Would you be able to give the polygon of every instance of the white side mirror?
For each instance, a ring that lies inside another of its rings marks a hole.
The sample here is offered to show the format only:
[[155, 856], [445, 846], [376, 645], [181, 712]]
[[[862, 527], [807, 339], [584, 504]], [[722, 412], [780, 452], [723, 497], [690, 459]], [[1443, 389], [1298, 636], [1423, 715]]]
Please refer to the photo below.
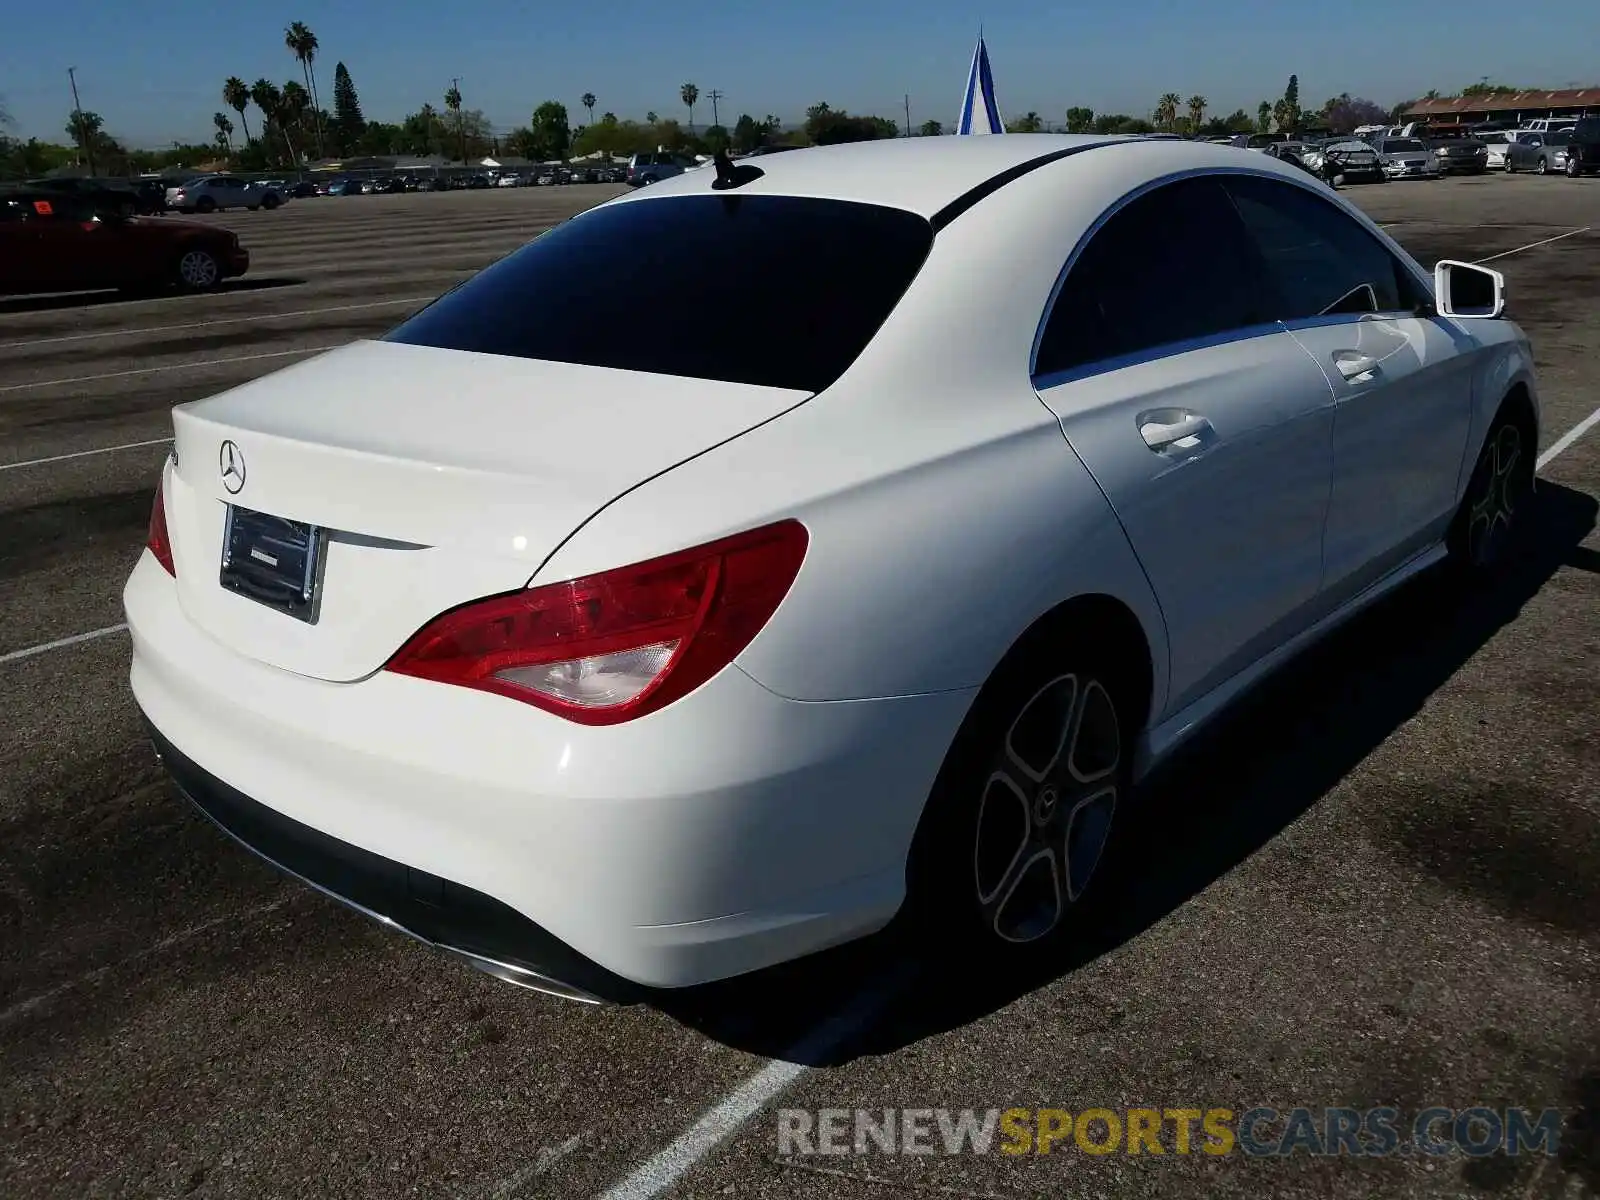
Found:
[[1505, 309], [1504, 276], [1499, 272], [1462, 261], [1444, 260], [1436, 265], [1434, 275], [1436, 308], [1440, 315], [1460, 319], [1491, 319], [1500, 317]]

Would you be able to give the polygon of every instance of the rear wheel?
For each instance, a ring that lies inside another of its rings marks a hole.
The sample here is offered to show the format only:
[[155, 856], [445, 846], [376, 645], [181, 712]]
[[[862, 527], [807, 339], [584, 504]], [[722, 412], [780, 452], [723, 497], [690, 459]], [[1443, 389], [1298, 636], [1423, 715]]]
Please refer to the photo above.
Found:
[[1449, 535], [1448, 548], [1455, 567], [1473, 575], [1491, 572], [1503, 562], [1519, 528], [1518, 520], [1532, 492], [1535, 468], [1535, 449], [1531, 425], [1514, 406], [1507, 404], [1498, 413], [1481, 450]]
[[1075, 639], [1068, 646], [1039, 644], [1009, 657], [985, 687], [957, 737], [932, 792], [914, 843], [908, 873], [908, 910], [918, 933], [941, 948], [957, 941], [967, 954], [1013, 960], [1044, 951], [1072, 926], [1098, 874], [1119, 808], [1126, 804], [1131, 783], [1131, 727], [1117, 664], [1086, 640]]
[[263, 200], [263, 207], [269, 211], [273, 210], [280, 205], [279, 197], [275, 194], [269, 193]]
[[1536, 175], [1544, 175], [1548, 174], [1548, 162], [1544, 157], [1540, 157], [1537, 161], [1535, 165], [1534, 171]]
[[208, 214], [216, 211], [217, 207], [217, 203], [212, 197], [206, 196], [202, 196], [196, 202], [194, 207], [196, 212], [204, 214]]
[[1570, 178], [1578, 178], [1581, 174], [1581, 169], [1578, 163], [1569, 157], [1566, 166], [1565, 173]]
[[220, 282], [222, 273], [219, 262], [210, 252], [202, 249], [191, 248], [181, 252], [175, 267], [176, 283], [184, 290], [193, 292], [213, 290]]

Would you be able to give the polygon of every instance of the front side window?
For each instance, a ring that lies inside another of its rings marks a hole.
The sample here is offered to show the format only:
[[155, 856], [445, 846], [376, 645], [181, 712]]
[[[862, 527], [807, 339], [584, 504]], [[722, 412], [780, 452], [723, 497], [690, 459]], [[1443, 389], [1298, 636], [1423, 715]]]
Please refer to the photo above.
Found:
[[1277, 308], [1271, 315], [1286, 322], [1346, 314], [1399, 311], [1414, 308], [1420, 298], [1409, 274], [1392, 254], [1355, 221], [1322, 198], [1292, 184], [1254, 176], [1234, 176], [1226, 185], [1269, 275]]
[[928, 220], [907, 210], [855, 202], [786, 196], [722, 195], [708, 193], [605, 204], [557, 226], [444, 296], [387, 335], [387, 340], [416, 345], [815, 392], [830, 386], [868, 345], [920, 270], [934, 239]]
[[1254, 257], [1236, 213], [1217, 179], [1206, 175], [1160, 186], [1124, 205], [1092, 236], [1064, 280], [1041, 336], [1034, 372], [1037, 377], [1256, 326], [1270, 321]]

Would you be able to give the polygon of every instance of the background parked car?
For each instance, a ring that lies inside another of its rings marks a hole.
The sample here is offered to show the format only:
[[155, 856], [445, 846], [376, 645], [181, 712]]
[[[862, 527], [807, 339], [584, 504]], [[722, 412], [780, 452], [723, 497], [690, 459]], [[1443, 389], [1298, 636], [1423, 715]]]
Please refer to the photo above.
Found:
[[194, 291], [208, 290], [248, 270], [249, 256], [231, 231], [203, 223], [124, 216], [98, 209], [91, 198], [56, 190], [27, 187], [0, 192], [0, 293], [23, 294], [116, 288], [139, 291], [175, 286]]
[[155, 213], [163, 210], [164, 204], [157, 201], [151, 193], [126, 180], [109, 180], [66, 177], [61, 178], [29, 180], [26, 187], [64, 195], [75, 196], [87, 201], [98, 211], [129, 217], [143, 213]]
[[1565, 167], [1567, 175], [1574, 177], [1594, 171], [1600, 171], [1600, 117], [1591, 117], [1579, 121], [1569, 133]]
[[1441, 174], [1482, 174], [1488, 169], [1488, 145], [1478, 138], [1460, 138], [1440, 141], [1431, 141], [1429, 145], [1433, 152]]
[[1437, 178], [1441, 172], [1438, 157], [1422, 139], [1413, 137], [1382, 138], [1374, 144], [1381, 158], [1385, 176], [1392, 179], [1411, 178]]
[[685, 155], [659, 151], [632, 155], [627, 169], [626, 182], [633, 187], [639, 187], [677, 176], [695, 165], [695, 160]]
[[362, 194], [362, 187], [360, 181], [346, 178], [334, 179], [328, 184], [326, 194], [330, 196], [339, 196], [358, 195]]
[[1551, 132], [1535, 132], [1508, 147], [1507, 164], [1508, 173], [1527, 171], [1540, 175], [1565, 171], [1567, 167], [1568, 149], [1572, 135], [1567, 129]]
[[1485, 145], [1485, 162], [1487, 170], [1504, 170], [1507, 164], [1507, 150], [1513, 139], [1509, 130], [1482, 131], [1474, 136]]
[[242, 207], [254, 211], [262, 208], [275, 209], [285, 201], [285, 194], [275, 187], [251, 182], [237, 176], [227, 175], [201, 176], [168, 190], [166, 197], [167, 207], [183, 212], [207, 213]]
[[1347, 183], [1363, 180], [1382, 182], [1385, 178], [1385, 168], [1378, 152], [1373, 146], [1354, 138], [1335, 138], [1314, 147], [1309, 147], [1301, 156], [1304, 166], [1319, 174], [1327, 174], [1325, 168], [1331, 163], [1334, 174], [1342, 175]]

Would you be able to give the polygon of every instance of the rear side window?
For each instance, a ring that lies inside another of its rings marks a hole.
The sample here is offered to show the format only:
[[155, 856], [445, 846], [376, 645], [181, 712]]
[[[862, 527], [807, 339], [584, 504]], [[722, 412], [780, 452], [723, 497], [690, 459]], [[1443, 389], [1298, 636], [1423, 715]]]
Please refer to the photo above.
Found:
[[915, 213], [876, 205], [812, 198], [707, 194], [644, 199], [600, 206], [547, 232], [438, 300], [386, 336], [400, 343], [815, 392], [832, 384], [867, 346], [917, 274], [932, 246], [932, 226]]
[[1252, 176], [1234, 176], [1226, 183], [1277, 291], [1279, 307], [1270, 315], [1288, 321], [1336, 315], [1397, 311], [1416, 307], [1416, 288], [1393, 254], [1354, 220], [1323, 199], [1291, 184]]
[[1193, 178], [1159, 187], [1127, 203], [1091, 238], [1066, 276], [1041, 337], [1034, 374], [1040, 377], [1196, 339], [1207, 338], [1269, 322], [1256, 262], [1236, 213], [1219, 183], [1214, 178]]
[[1590, 118], [1579, 121], [1573, 128], [1571, 134], [1574, 139], [1586, 142], [1593, 142], [1600, 141], [1600, 118]]

